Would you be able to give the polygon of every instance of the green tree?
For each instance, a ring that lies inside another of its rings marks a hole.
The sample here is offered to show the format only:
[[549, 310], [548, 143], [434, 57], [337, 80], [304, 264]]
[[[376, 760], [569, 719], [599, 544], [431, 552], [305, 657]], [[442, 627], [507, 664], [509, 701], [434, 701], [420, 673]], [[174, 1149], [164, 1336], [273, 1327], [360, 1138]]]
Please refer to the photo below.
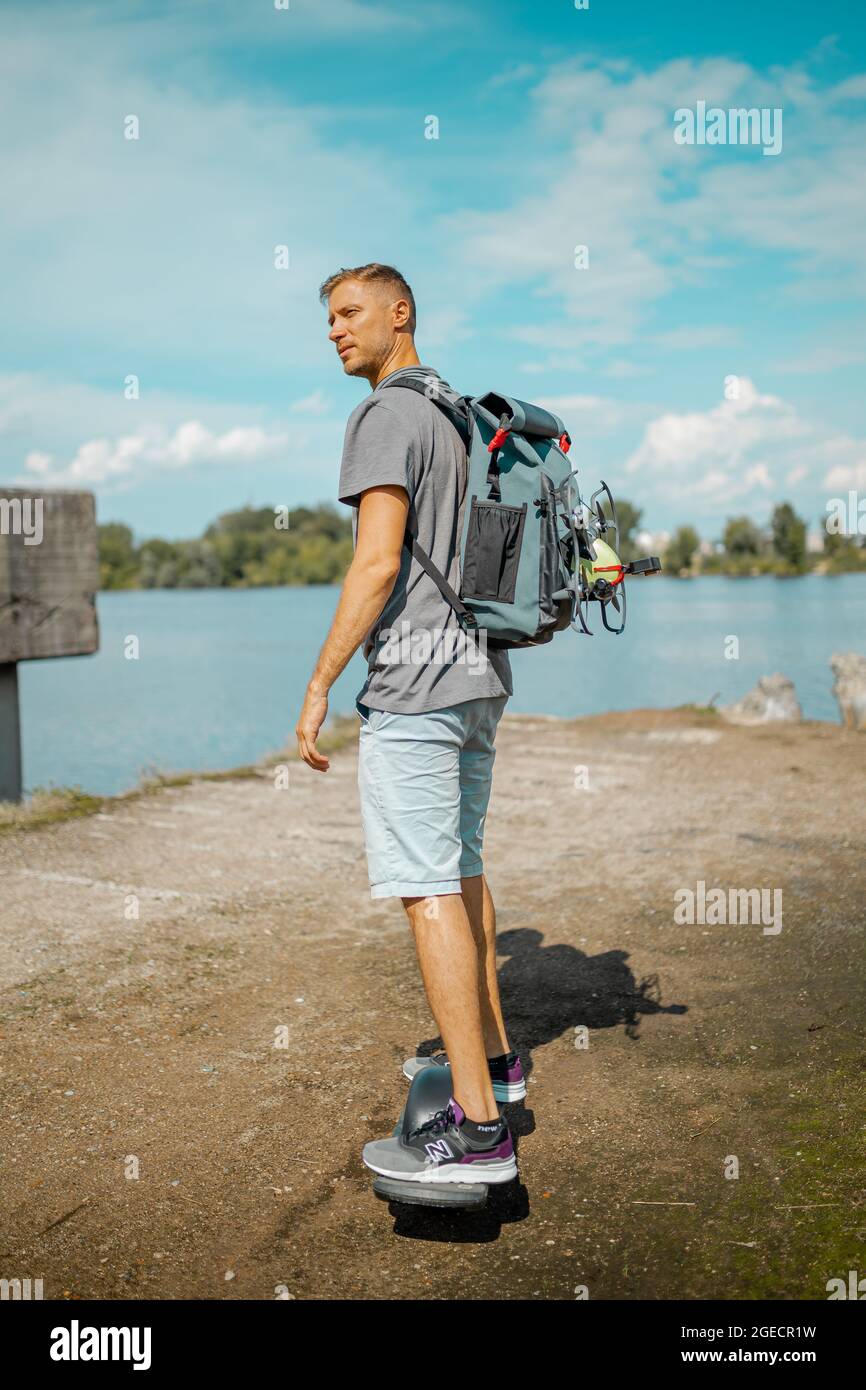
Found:
[[177, 560], [173, 558], [168, 558], [160, 563], [157, 568], [155, 578], [155, 587], [162, 588], [176, 588], [178, 584], [178, 576], [179, 568]]
[[827, 516], [820, 516], [819, 521], [822, 531], [822, 541], [824, 554], [828, 556], [835, 556], [847, 549], [850, 545], [850, 537], [841, 532], [827, 531], [826, 526]]
[[745, 557], [758, 556], [763, 549], [764, 541], [762, 532], [748, 516], [739, 516], [728, 519], [723, 535], [723, 543], [727, 555], [734, 557]]
[[123, 523], [103, 523], [98, 526], [98, 546], [100, 581], [100, 589], [118, 589], [132, 587], [136, 584], [138, 565], [131, 529]]
[[284, 515], [272, 507], [246, 508], [223, 514], [205, 530], [203, 540], [209, 544], [218, 558], [223, 584], [233, 585], [330, 583], [341, 578], [351, 557], [351, 523], [348, 515], [341, 514], [331, 503], [313, 507], [300, 507], [289, 510], [287, 528], [279, 524]]
[[828, 571], [834, 573], [857, 571], [866, 568], [866, 536], [860, 537], [848, 534], [843, 531], [827, 529], [828, 516], [824, 515], [818, 519], [823, 538], [823, 553]]
[[254, 533], [231, 530], [216, 533], [209, 538], [210, 527], [205, 534], [218, 560], [220, 568], [221, 582], [227, 586], [243, 582], [246, 566], [253, 560], [261, 557], [261, 538]]
[[139, 582], [142, 588], [159, 587], [157, 577], [161, 566], [170, 562], [176, 562], [177, 553], [175, 544], [161, 538], [152, 538], [145, 541], [140, 545], [138, 553], [139, 563]]
[[204, 533], [203, 539], [212, 539], [217, 536], [254, 532], [261, 532], [273, 527], [274, 521], [274, 509], [270, 507], [253, 508], [245, 507], [238, 510], [221, 514], [214, 522], [209, 524]]
[[669, 573], [676, 575], [691, 568], [700, 543], [700, 538], [697, 532], [693, 527], [687, 525], [679, 527], [670, 540], [665, 554], [664, 567]]
[[342, 539], [351, 532], [351, 523], [347, 514], [342, 514], [331, 504], [321, 504], [312, 509], [301, 507], [289, 512], [289, 531], [298, 534], [321, 534], [334, 541]]
[[621, 499], [616, 503], [619, 526], [619, 556], [623, 563], [628, 563], [638, 557], [638, 548], [636, 542], [636, 537], [639, 530], [642, 516], [642, 510], [626, 499]]
[[[642, 510], [636, 507], [628, 499], [616, 500], [617, 517], [619, 528], [616, 538], [616, 548], [621, 560], [626, 563], [636, 558], [638, 553], [635, 538], [640, 525]], [[612, 512], [606, 498], [600, 498], [603, 514], [608, 521], [612, 520]], [[613, 542], [613, 532], [609, 532], [609, 537]]]
[[178, 550], [178, 587], [220, 587], [222, 582], [222, 571], [219, 557], [212, 543], [204, 540], [194, 540], [180, 543]]
[[794, 573], [803, 573], [807, 567], [806, 522], [798, 517], [790, 503], [781, 503], [774, 508], [771, 524], [773, 547], [785, 570]]

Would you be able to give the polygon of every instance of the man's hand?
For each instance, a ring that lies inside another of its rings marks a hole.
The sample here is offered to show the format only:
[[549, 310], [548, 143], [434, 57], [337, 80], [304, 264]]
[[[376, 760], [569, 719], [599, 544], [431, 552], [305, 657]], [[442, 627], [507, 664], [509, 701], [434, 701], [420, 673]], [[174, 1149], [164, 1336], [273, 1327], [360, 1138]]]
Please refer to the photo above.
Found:
[[304, 761], [315, 770], [325, 772], [329, 767], [329, 761], [327, 757], [319, 753], [316, 747], [316, 740], [327, 715], [328, 705], [327, 695], [308, 687], [295, 731], [301, 756]]

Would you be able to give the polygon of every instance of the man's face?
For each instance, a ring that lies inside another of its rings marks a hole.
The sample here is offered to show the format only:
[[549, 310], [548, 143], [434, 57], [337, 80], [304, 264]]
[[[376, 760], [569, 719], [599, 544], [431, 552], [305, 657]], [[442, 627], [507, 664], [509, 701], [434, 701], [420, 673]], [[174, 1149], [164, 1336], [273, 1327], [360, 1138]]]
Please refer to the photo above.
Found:
[[329, 338], [335, 344], [346, 375], [374, 378], [393, 350], [397, 335], [397, 322], [400, 316], [394, 301], [382, 285], [364, 283], [354, 280], [346, 280], [335, 287], [328, 299]]

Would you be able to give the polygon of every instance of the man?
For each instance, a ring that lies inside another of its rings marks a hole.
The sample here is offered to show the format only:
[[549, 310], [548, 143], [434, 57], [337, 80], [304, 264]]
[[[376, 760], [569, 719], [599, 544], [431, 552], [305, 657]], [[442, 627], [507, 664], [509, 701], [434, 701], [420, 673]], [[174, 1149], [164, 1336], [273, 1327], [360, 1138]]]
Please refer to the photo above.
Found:
[[[426, 1065], [451, 1064], [453, 1096], [448, 1107], [407, 1142], [393, 1136], [364, 1146], [363, 1161], [379, 1174], [419, 1181], [465, 1181], [504, 1182], [517, 1175], [512, 1140], [496, 1102], [526, 1095], [519, 1059], [508, 1047], [496, 980], [494, 906], [482, 870], [481, 849], [494, 757], [495, 730], [512, 687], [507, 651], [480, 652], [468, 643], [453, 610], [403, 541], [408, 528], [453, 588], [459, 588], [459, 544], [466, 488], [466, 450], [457, 429], [428, 395], [456, 396], [432, 368], [422, 366], [414, 345], [416, 310], [411, 288], [395, 268], [374, 263], [331, 275], [320, 288], [328, 309], [329, 334], [347, 375], [365, 378], [373, 389], [347, 421], [338, 498], [353, 507], [354, 552], [334, 619], [312, 675], [296, 730], [301, 755], [313, 770], [327, 771], [328, 761], [315, 747], [326, 714], [328, 691], [362, 642], [370, 668], [356, 705], [360, 716], [359, 785], [372, 898], [400, 896], [412, 929], [426, 994], [447, 1051], [436, 1058], [410, 1058], [403, 1070], [409, 1078]], [[391, 383], [421, 377], [427, 394]]]

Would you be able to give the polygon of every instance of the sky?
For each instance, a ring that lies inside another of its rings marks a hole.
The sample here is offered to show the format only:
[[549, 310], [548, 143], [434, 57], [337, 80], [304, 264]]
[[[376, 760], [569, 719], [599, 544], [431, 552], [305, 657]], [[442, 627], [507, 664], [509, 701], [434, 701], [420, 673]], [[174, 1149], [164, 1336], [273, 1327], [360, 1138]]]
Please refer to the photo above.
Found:
[[[734, 0], [703, 6], [618, 0], [474, 0], [473, 4], [361, 0], [106, 0], [100, 3], [0, 0], [3, 296], [0, 317], [0, 483], [93, 490], [99, 521], [125, 521], [140, 539], [194, 537], [221, 512], [246, 505], [295, 506], [335, 500], [345, 419], [370, 387], [342, 374], [317, 291], [333, 270], [375, 260], [397, 265], [417, 296], [419, 357], [466, 395], [495, 391], [548, 405], [566, 421], [585, 492], [602, 476], [656, 531], [689, 522], [713, 540], [735, 513], [766, 522], [776, 501], [790, 500], [814, 528], [831, 498], [866, 489], [866, 177], [866, 10], [848, 0]], [[755, 107], [775, 122], [780, 145], [713, 143], [681, 143], [677, 113]]]

